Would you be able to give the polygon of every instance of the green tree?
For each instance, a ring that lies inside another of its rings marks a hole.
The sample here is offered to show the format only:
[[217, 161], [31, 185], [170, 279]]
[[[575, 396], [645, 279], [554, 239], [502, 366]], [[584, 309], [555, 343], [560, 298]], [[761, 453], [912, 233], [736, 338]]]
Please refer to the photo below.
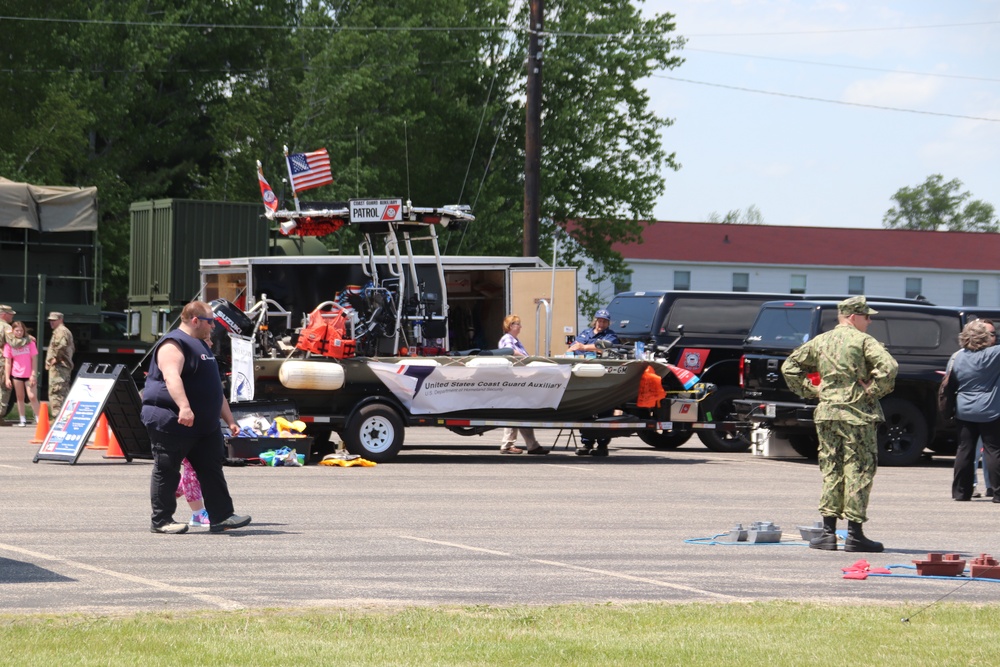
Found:
[[883, 226], [887, 228], [984, 232], [999, 232], [1000, 228], [994, 206], [982, 200], [970, 200], [971, 192], [961, 192], [963, 185], [957, 178], [944, 183], [942, 174], [935, 174], [928, 177], [924, 183], [915, 187], [902, 187], [891, 198], [897, 203], [884, 215]]
[[[359, 195], [402, 195], [418, 203], [461, 201], [473, 205], [477, 223], [444, 233], [448, 253], [516, 255], [521, 253], [523, 229], [525, 63], [527, 38], [520, 26], [527, 25], [526, 5], [511, 23], [505, 23], [513, 4], [505, 0], [399, 0], [391, 4], [313, 3], [305, 13], [305, 21], [329, 21], [339, 29], [318, 46], [301, 86], [301, 106], [295, 121], [297, 150], [328, 146], [338, 182], [326, 189], [335, 199]], [[614, 244], [637, 242], [663, 186], [662, 170], [679, 166], [663, 149], [659, 133], [672, 122], [653, 113], [640, 81], [660, 69], [677, 66], [682, 61], [672, 53], [683, 41], [668, 37], [675, 27], [669, 14], [645, 21], [631, 2], [608, 3], [597, 0], [554, 0], [546, 5], [543, 77], [541, 255], [551, 254], [551, 236], [557, 227], [566, 229], [575, 241], [561, 249], [564, 264], [587, 265], [592, 277], [624, 275], [625, 264]], [[423, 32], [424, 27], [453, 27], [448, 31]]]
[[[282, 128], [281, 111], [289, 106], [276, 105], [255, 124], [247, 121], [246, 100], [272, 101], [266, 84], [268, 61], [288, 50], [291, 31], [220, 29], [214, 25], [294, 25], [296, 3], [279, 0], [231, 0], [225, 3], [207, 3], [196, 0], [40, 0], [34, 3], [0, 0], [0, 10], [6, 17], [45, 17], [45, 21], [6, 19], [0, 22], [0, 58], [11, 67], [0, 72], [0, 91], [8, 101], [0, 112], [0, 122], [19, 131], [0, 135], [0, 166], [7, 178], [51, 185], [98, 186], [101, 216], [99, 233], [104, 253], [105, 299], [111, 307], [123, 307], [127, 288], [129, 224], [128, 207], [133, 200], [168, 197], [201, 198], [225, 194], [227, 167], [242, 154], [230, 128], [240, 124], [244, 136], [267, 139], [268, 122]], [[240, 177], [245, 183], [240, 199], [254, 192], [252, 167]]]
[[724, 216], [715, 211], [709, 214], [707, 221], [715, 223], [728, 224], [759, 225], [764, 225], [765, 221], [761, 212], [756, 205], [752, 204], [744, 211], [740, 209], [734, 209], [727, 212]]
[[[106, 300], [115, 308], [124, 302], [127, 280], [128, 204], [145, 198], [257, 199], [254, 163], [259, 158], [280, 193], [281, 144], [297, 151], [328, 147], [334, 164], [335, 185], [308, 193], [313, 199], [342, 200], [354, 196], [403, 196], [418, 204], [473, 203], [478, 222], [442, 232], [447, 253], [520, 254], [523, 229], [524, 109], [527, 6], [510, 0], [398, 0], [368, 4], [349, 0], [229, 0], [215, 4], [196, 0], [0, 0], [0, 40], [0, 92], [6, 100], [0, 107], [0, 169], [7, 178], [56, 185], [97, 185], [100, 195]], [[551, 235], [561, 227], [575, 239], [559, 251], [564, 263], [588, 266], [595, 276], [623, 276], [626, 267], [614, 244], [637, 241], [663, 189], [662, 169], [679, 167], [663, 148], [660, 133], [672, 122], [653, 113], [640, 82], [654, 72], [681, 64], [670, 14], [644, 20], [632, 2], [608, 3], [597, 0], [551, 0], [546, 8], [543, 81], [542, 256], [551, 253]]]

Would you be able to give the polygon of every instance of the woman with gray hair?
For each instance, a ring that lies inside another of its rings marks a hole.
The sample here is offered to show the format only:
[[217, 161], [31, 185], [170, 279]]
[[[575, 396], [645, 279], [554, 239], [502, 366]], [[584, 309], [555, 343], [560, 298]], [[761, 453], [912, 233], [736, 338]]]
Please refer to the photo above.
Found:
[[[973, 493], [975, 452], [979, 437], [983, 438], [985, 465], [992, 479], [1000, 479], [1000, 373], [1000, 346], [996, 345], [996, 330], [993, 322], [987, 318], [968, 322], [959, 335], [960, 348], [949, 361], [948, 367], [957, 383], [957, 406], [956, 415], [959, 428], [959, 441], [955, 459], [952, 492], [955, 501], [969, 501]], [[1000, 497], [994, 495], [994, 502], [1000, 502]]]

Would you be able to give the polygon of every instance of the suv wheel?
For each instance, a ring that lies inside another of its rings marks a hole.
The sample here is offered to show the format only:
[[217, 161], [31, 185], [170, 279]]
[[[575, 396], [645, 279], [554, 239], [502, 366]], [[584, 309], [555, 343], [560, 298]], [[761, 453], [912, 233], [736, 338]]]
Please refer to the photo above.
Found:
[[807, 434], [797, 433], [795, 434], [781, 435], [778, 437], [785, 437], [794, 451], [808, 460], [817, 460], [818, 456], [818, 437], [814, 434]]
[[878, 463], [882, 466], [909, 466], [918, 462], [929, 442], [927, 423], [919, 409], [907, 400], [890, 397], [882, 400], [882, 408], [886, 421], [880, 425], [877, 432], [878, 452]]
[[[704, 400], [702, 406], [703, 414], [713, 422], [736, 421], [737, 417], [733, 400], [742, 397], [742, 391], [739, 387], [729, 386], [721, 386]], [[699, 434], [702, 441], [707, 448], [713, 451], [730, 453], [747, 451], [751, 445], [747, 431], [727, 431], [705, 430]]]
[[638, 434], [641, 440], [648, 445], [657, 449], [669, 450], [679, 447], [687, 442], [694, 433], [690, 430], [661, 431], [653, 430], [639, 430]]

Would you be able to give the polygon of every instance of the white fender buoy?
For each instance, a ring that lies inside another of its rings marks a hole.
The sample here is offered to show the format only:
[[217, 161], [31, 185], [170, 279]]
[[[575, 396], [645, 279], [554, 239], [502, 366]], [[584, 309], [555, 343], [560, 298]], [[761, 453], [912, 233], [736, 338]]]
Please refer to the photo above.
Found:
[[397, 360], [396, 365], [401, 366], [432, 366], [436, 367], [442, 365], [436, 359], [417, 357], [413, 357], [398, 361]]
[[279, 380], [284, 387], [291, 389], [322, 390], [327, 391], [341, 389], [345, 381], [345, 373], [343, 367], [339, 364], [326, 362], [290, 360], [284, 362], [281, 366], [278, 374]]
[[595, 378], [604, 376], [606, 373], [606, 369], [602, 364], [588, 363], [578, 363], [573, 366], [572, 371], [574, 376], [586, 378]]
[[482, 356], [484, 357], [474, 357], [465, 362], [465, 366], [474, 368], [479, 367], [509, 367], [513, 365], [513, 362], [509, 359], [502, 357]]

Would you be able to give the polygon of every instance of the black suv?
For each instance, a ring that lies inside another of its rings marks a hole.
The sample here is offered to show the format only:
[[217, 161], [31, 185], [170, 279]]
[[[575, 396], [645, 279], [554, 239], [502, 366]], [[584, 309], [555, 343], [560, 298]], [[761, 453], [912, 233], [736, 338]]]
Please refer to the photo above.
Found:
[[[611, 326], [623, 343], [642, 342], [666, 346], [677, 339], [678, 325], [683, 325], [682, 341], [668, 352], [668, 362], [698, 374], [704, 382], [716, 384], [717, 390], [699, 405], [699, 421], [727, 421], [735, 418], [733, 400], [743, 396], [739, 384], [739, 361], [743, 351], [743, 342], [763, 303], [777, 299], [801, 299], [805, 296], [745, 292], [667, 291], [625, 291], [616, 295], [608, 306], [611, 317]], [[722, 452], [735, 452], [748, 450], [750, 443], [743, 433], [706, 430], [699, 432], [700, 438], [710, 450]], [[660, 449], [673, 449], [685, 443], [692, 436], [692, 431], [675, 422], [675, 430], [666, 432], [644, 431], [639, 434], [645, 443]]]
[[[926, 447], [940, 454], [954, 453], [954, 434], [937, 421], [936, 393], [949, 358], [958, 348], [958, 335], [965, 323], [979, 317], [995, 317], [998, 311], [927, 306], [917, 302], [868, 300], [877, 313], [869, 324], [868, 333], [884, 344], [899, 364], [894, 392], [880, 400], [886, 420], [878, 430], [879, 464], [891, 466], [912, 465], [920, 459]], [[738, 418], [769, 429], [778, 437], [787, 439], [798, 454], [815, 459], [818, 444], [812, 419], [815, 403], [801, 399], [787, 388], [780, 366], [789, 353], [804, 342], [836, 326], [838, 322], [837, 301], [784, 301], [764, 303], [745, 341], [740, 371], [745, 397], [734, 401]]]

